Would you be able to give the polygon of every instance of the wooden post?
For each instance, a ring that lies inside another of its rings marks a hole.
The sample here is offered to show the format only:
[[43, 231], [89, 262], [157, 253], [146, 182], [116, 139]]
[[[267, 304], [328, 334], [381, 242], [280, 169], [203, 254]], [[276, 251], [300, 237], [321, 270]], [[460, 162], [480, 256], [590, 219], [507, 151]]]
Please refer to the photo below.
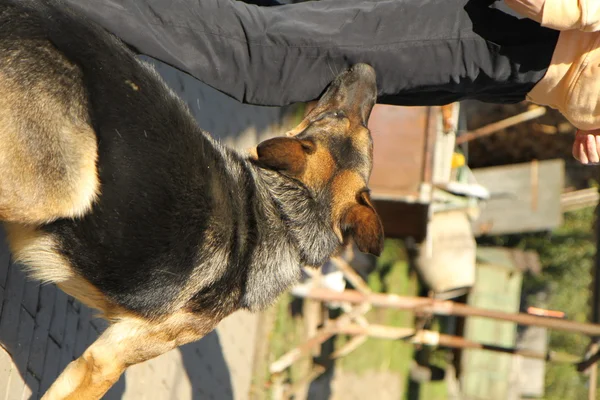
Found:
[[284, 376], [281, 374], [273, 374], [271, 378], [271, 384], [272, 382], [271, 391], [271, 400], [284, 400]]
[[327, 370], [322, 366], [316, 365], [307, 375], [300, 379], [296, 382], [284, 393], [283, 398], [287, 400], [293, 396], [297, 395], [300, 390], [306, 385], [311, 383], [314, 380], [323, 374]]
[[337, 257], [330, 259], [336, 266], [344, 275], [347, 280], [359, 291], [366, 294], [370, 294], [372, 292], [368, 285], [357, 272], [353, 269], [351, 265], [347, 263], [344, 259]]
[[393, 308], [403, 310], [412, 310], [418, 312], [431, 313], [436, 315], [473, 316], [513, 322], [523, 325], [530, 325], [544, 327], [552, 329], [584, 334], [590, 336], [600, 336], [600, 324], [582, 323], [561, 319], [543, 317], [522, 313], [510, 313], [474, 307], [450, 301], [427, 298], [374, 293], [368, 295], [352, 290], [347, 290], [343, 292], [336, 292], [322, 288], [316, 288], [308, 289], [299, 287], [292, 290], [293, 294], [300, 297], [320, 299], [322, 301], [331, 301], [357, 303], [367, 303], [377, 307]]
[[368, 336], [365, 334], [355, 336], [342, 346], [334, 351], [331, 355], [331, 359], [335, 359], [343, 357], [349, 354], [355, 350], [367, 341]]
[[371, 306], [368, 304], [361, 304], [360, 306], [356, 307], [351, 311], [339, 317], [334, 321], [333, 321], [326, 327], [317, 331], [315, 335], [302, 344], [292, 349], [286, 353], [277, 360], [271, 364], [270, 369], [271, 374], [276, 374], [282, 372], [292, 364], [314, 348], [327, 340], [336, 333], [332, 328], [334, 326], [338, 327], [350, 322], [355, 317], [363, 314]]
[[398, 340], [406, 340], [416, 344], [421, 344], [429, 346], [441, 346], [453, 348], [474, 349], [480, 349], [497, 352], [520, 355], [527, 358], [539, 359], [547, 361], [570, 363], [575, 363], [580, 360], [577, 356], [561, 353], [543, 353], [522, 349], [492, 345], [481, 343], [458, 336], [443, 334], [435, 331], [427, 330], [417, 330], [410, 328], [401, 328], [372, 324], [366, 327], [361, 326], [354, 324], [348, 324], [334, 328], [339, 333], [343, 334], [362, 335], [383, 339]]
[[[598, 364], [594, 363], [591, 367], [589, 378], [588, 393], [588, 400], [596, 400], [597, 385], [598, 373]], [[598, 346], [597, 342], [593, 342], [591, 348], [592, 354], [598, 351]]]
[[273, 374], [281, 373], [283, 371], [299, 359], [305, 354], [311, 351], [316, 346], [320, 345], [332, 336], [334, 332], [328, 329], [321, 329], [311, 338], [299, 346], [286, 353], [270, 365], [270, 372]]
[[[370, 294], [372, 292], [368, 285], [354, 269], [354, 268], [343, 259], [339, 257], [334, 257], [332, 260], [336, 266], [344, 275], [347, 280], [359, 291], [365, 294]], [[343, 346], [343, 348], [337, 350], [334, 354], [348, 354], [353, 351], [365, 342], [369, 338], [365, 335], [354, 338]], [[363, 315], [358, 315], [355, 319], [360, 324], [365, 327], [368, 323]], [[345, 303], [342, 307], [344, 311], [349, 312], [349, 306]]]
[[537, 107], [528, 111], [485, 126], [457, 137], [456, 142], [456, 146], [478, 138], [492, 134], [498, 131], [518, 124], [530, 120], [540, 117], [546, 113], [546, 107]]

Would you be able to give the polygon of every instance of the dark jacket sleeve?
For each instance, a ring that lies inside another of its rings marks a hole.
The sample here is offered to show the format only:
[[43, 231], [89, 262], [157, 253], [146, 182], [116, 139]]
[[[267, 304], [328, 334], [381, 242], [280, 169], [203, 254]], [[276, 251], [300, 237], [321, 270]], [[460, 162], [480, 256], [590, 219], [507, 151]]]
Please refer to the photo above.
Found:
[[[387, 1], [387, 9], [367, 0], [342, 0], [310, 2], [270, 7], [264, 7], [233, 0], [181, 0], [177, 1], [153, 0], [62, 0], [116, 35], [136, 50], [173, 66], [240, 101], [253, 104], [279, 106], [301, 101], [309, 101], [317, 98], [338, 72], [359, 61], [379, 62], [381, 67], [394, 60], [386, 55], [393, 53], [380, 48], [375, 55], [371, 44], [384, 37], [388, 40], [391, 33], [380, 27], [378, 14], [389, 13], [395, 9], [393, 2]], [[387, 91], [394, 92], [398, 88], [388, 84]], [[273, 1], [259, 0], [267, 5], [276, 5]], [[387, 79], [387, 84], [394, 80], [393, 76]]]
[[[497, 9], [489, 8], [491, 3], [503, 3], [495, 0], [329, 0], [278, 5], [276, 0], [122, 0], [63, 0], [122, 39], [136, 50], [180, 69], [218, 90], [240, 101], [253, 104], [279, 106], [316, 99], [339, 72], [357, 62], [365, 62], [376, 68], [379, 102], [400, 105], [435, 105], [471, 98], [487, 101], [510, 102], [521, 100], [546, 70], [558, 36], [530, 20], [520, 20]], [[272, 6], [258, 6], [249, 2]]]

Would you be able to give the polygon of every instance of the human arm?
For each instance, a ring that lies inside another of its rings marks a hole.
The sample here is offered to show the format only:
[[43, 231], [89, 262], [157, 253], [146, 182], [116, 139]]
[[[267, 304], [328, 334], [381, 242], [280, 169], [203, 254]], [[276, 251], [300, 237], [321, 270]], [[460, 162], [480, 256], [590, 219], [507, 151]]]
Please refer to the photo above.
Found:
[[542, 26], [558, 30], [571, 30], [575, 29], [589, 32], [594, 31], [600, 31], [600, 0], [505, 0], [506, 4], [521, 14], [542, 24]]

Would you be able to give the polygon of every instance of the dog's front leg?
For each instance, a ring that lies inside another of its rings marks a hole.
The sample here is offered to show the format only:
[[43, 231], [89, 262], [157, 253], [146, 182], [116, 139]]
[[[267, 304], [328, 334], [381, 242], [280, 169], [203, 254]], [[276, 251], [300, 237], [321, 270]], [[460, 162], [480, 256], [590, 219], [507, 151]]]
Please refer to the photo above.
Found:
[[113, 324], [86, 350], [82, 356], [70, 363], [44, 395], [43, 400], [73, 399], [82, 400], [100, 399], [116, 382], [127, 367], [156, 357], [176, 347], [199, 339], [214, 328], [216, 321], [189, 313], [179, 312], [170, 316], [161, 322], [155, 322], [135, 317], [123, 317]]

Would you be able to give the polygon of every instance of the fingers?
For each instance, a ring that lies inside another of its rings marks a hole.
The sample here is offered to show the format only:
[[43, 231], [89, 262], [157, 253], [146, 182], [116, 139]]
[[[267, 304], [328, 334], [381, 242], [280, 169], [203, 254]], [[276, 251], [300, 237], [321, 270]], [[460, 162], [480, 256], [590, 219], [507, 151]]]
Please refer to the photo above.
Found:
[[588, 135], [587, 137], [588, 159], [589, 163], [596, 164], [600, 161], [600, 153], [599, 155], [600, 147], [599, 141], [600, 139], [600, 135]]
[[572, 152], [573, 156], [583, 164], [591, 165], [600, 163], [600, 130], [588, 131], [583, 131], [577, 131], [573, 145]]
[[578, 135], [576, 135], [573, 143], [572, 150], [572, 154], [575, 159], [579, 161], [583, 164], [588, 164], [587, 155], [585, 154], [585, 150], [583, 144]]

